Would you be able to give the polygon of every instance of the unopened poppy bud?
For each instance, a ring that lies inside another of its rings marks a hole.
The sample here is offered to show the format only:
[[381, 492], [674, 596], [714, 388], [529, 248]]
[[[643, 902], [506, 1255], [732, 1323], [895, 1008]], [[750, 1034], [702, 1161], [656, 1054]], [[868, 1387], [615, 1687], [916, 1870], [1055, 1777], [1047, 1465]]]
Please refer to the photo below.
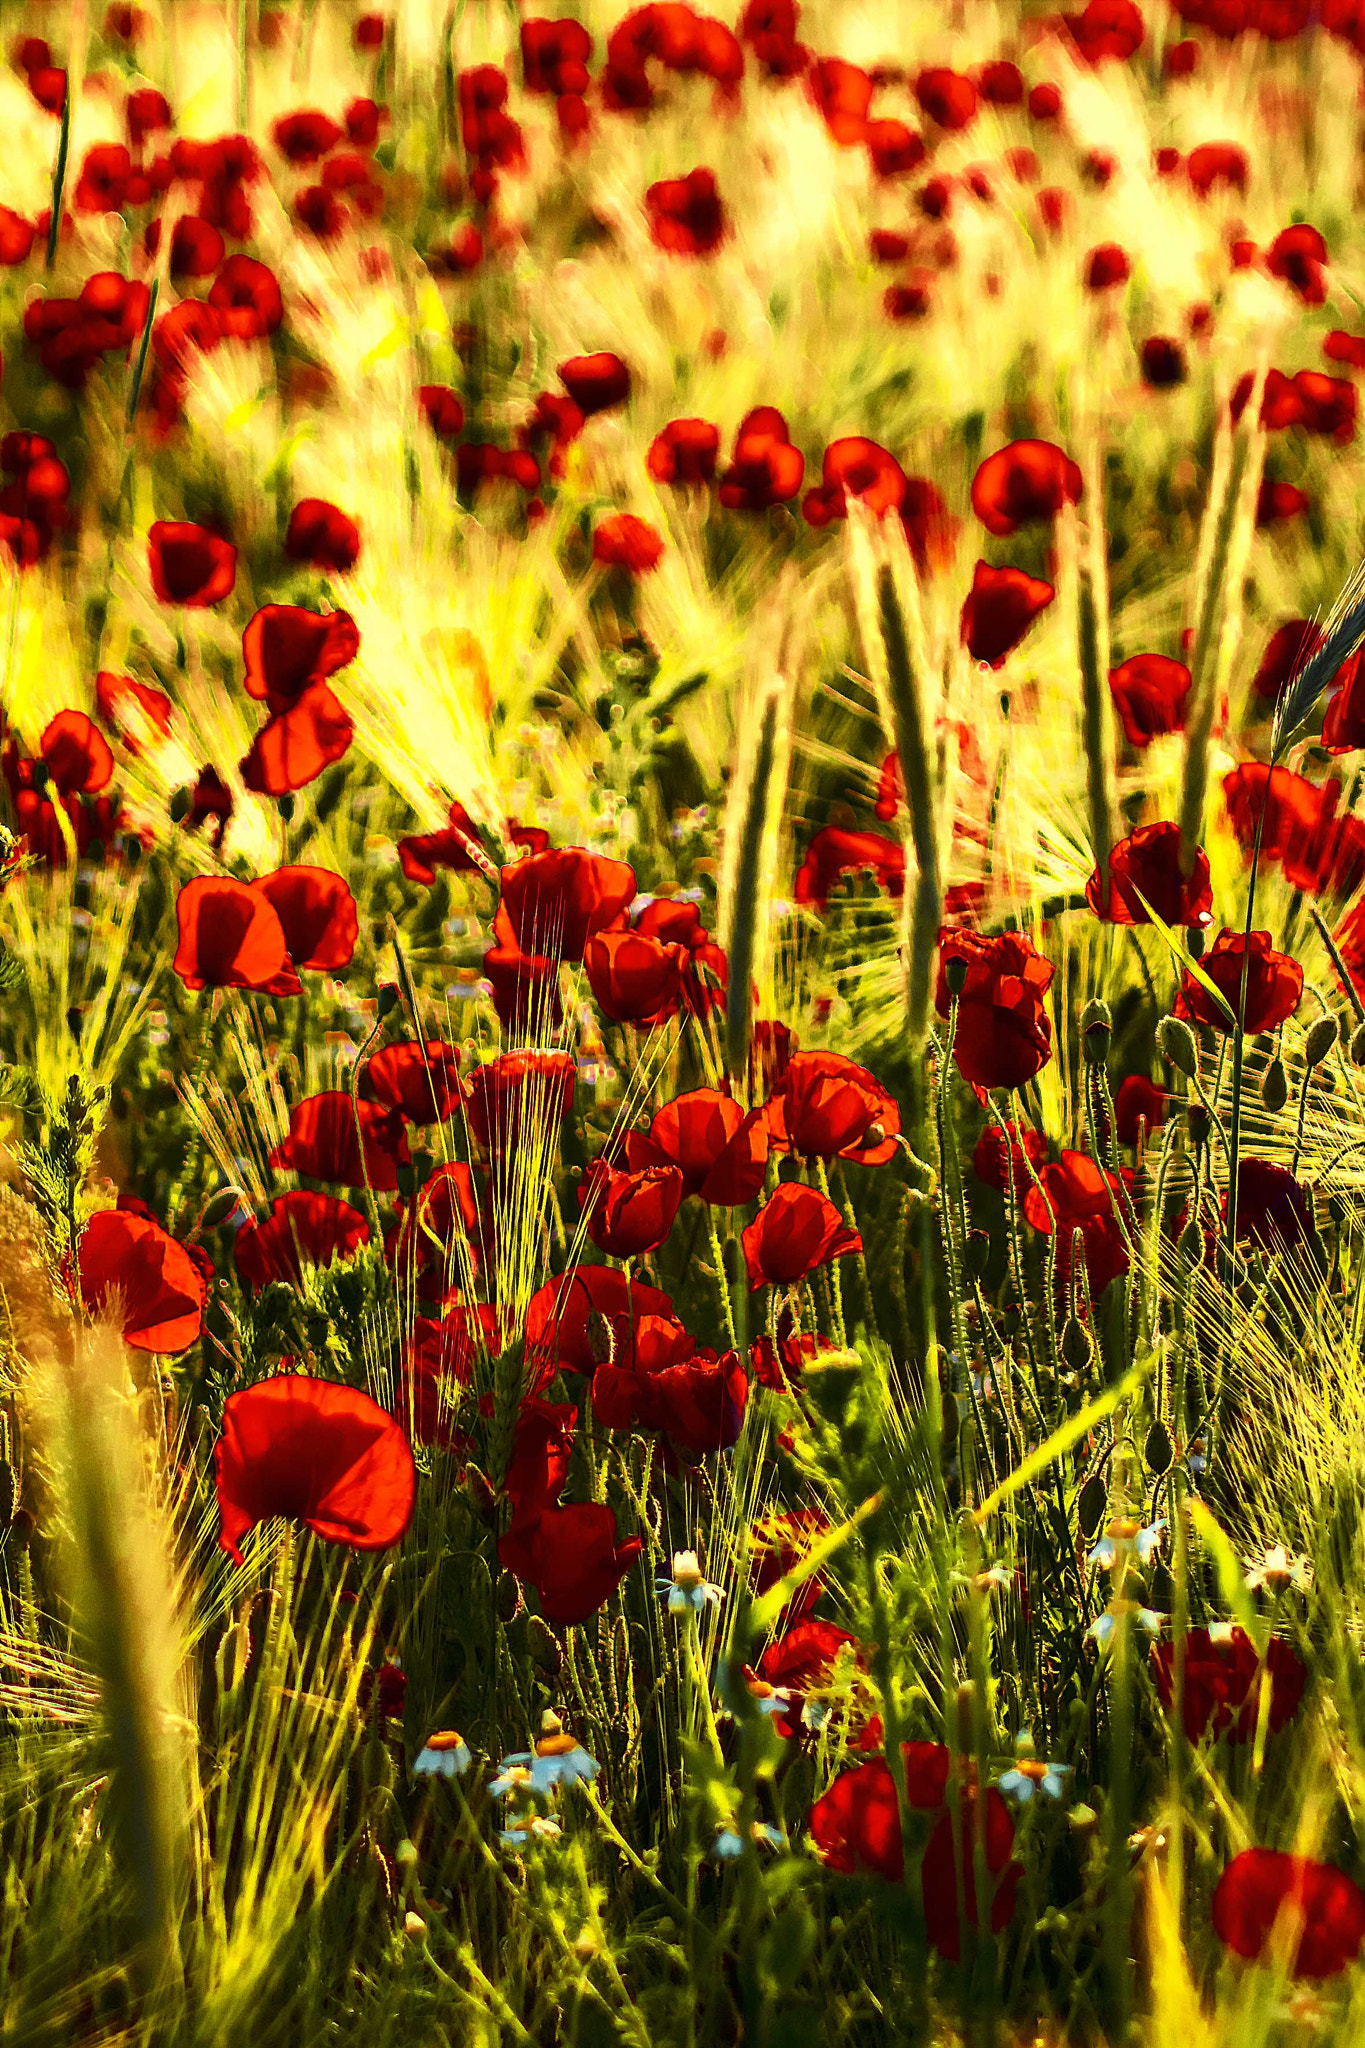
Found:
[[886, 1134], [884, 1127], [880, 1122], [875, 1121], [867, 1127], [863, 1137], [863, 1144], [868, 1147], [880, 1146], [885, 1140]]
[[498, 1617], [505, 1625], [513, 1622], [522, 1607], [520, 1583], [511, 1571], [503, 1571], [498, 1578], [495, 1597], [495, 1606]]
[[1166, 1017], [1159, 1028], [1158, 1036], [1162, 1052], [1168, 1063], [1189, 1078], [1195, 1078], [1198, 1068], [1198, 1047], [1193, 1032], [1183, 1019]]
[[1183, 1261], [1191, 1267], [1199, 1263], [1204, 1251], [1204, 1242], [1203, 1233], [1196, 1219], [1192, 1217], [1181, 1233], [1178, 1243], [1179, 1252]]
[[382, 1021], [394, 1010], [400, 999], [399, 987], [392, 983], [381, 983], [378, 988], [376, 1007], [377, 1018]]
[[988, 1233], [974, 1229], [969, 1231], [965, 1247], [965, 1261], [969, 1275], [979, 1278], [984, 1274], [989, 1261], [992, 1241]]
[[225, 1222], [239, 1207], [241, 1200], [241, 1191], [235, 1187], [230, 1186], [218, 1190], [206, 1203], [200, 1219], [200, 1229], [213, 1229]]
[[589, 1319], [588, 1328], [589, 1342], [595, 1364], [609, 1366], [614, 1362], [616, 1344], [614, 1328], [610, 1320], [599, 1311], [594, 1311]]
[[1191, 1137], [1196, 1147], [1202, 1147], [1208, 1140], [1211, 1124], [1209, 1112], [1202, 1103], [1192, 1102], [1187, 1109], [1187, 1123]]
[[33, 762], [32, 767], [32, 784], [36, 790], [41, 791], [45, 789], [50, 779], [50, 770], [46, 761], [40, 759]]
[[1260, 1099], [1266, 1110], [1275, 1114], [1284, 1107], [1288, 1097], [1288, 1086], [1285, 1068], [1282, 1060], [1277, 1056], [1267, 1066], [1262, 1077], [1260, 1089]]
[[1112, 1014], [1108, 1005], [1103, 999], [1095, 998], [1087, 1002], [1081, 1016], [1081, 1029], [1085, 1034], [1100, 1029], [1107, 1033], [1112, 1031]]
[[415, 1867], [419, 1860], [419, 1852], [415, 1843], [410, 1838], [404, 1838], [396, 1847], [394, 1853], [394, 1861], [401, 1871]]
[[191, 810], [192, 794], [189, 788], [182, 786], [171, 793], [168, 806], [169, 815], [173, 823], [181, 823]]
[[560, 1644], [549, 1627], [539, 1615], [530, 1615], [527, 1624], [528, 1639], [532, 1660], [538, 1669], [553, 1679], [558, 1677], [562, 1666], [562, 1652]]
[[403, 1930], [405, 1938], [414, 1945], [424, 1945], [427, 1939], [427, 1925], [420, 1915], [410, 1910], [404, 1916]]
[[964, 990], [968, 971], [967, 961], [958, 955], [945, 962], [944, 973], [945, 983], [950, 995], [954, 997], [960, 997]]
[[465, 1466], [465, 1488], [477, 1513], [483, 1521], [491, 1525], [496, 1520], [497, 1506], [496, 1496], [489, 1481], [476, 1465], [471, 1462]]
[[574, 1953], [580, 1961], [586, 1963], [596, 1956], [599, 1951], [600, 1944], [594, 1930], [585, 1927], [574, 1942]]
[[1306, 1034], [1304, 1050], [1305, 1059], [1309, 1068], [1317, 1067], [1327, 1056], [1336, 1040], [1337, 1027], [1334, 1019], [1329, 1016], [1322, 1016], [1315, 1020]]
[[1064, 1362], [1074, 1371], [1082, 1371], [1089, 1366], [1093, 1357], [1093, 1342], [1087, 1327], [1077, 1318], [1073, 1316], [1068, 1318], [1061, 1335], [1060, 1348]]
[[282, 821], [287, 824], [292, 822], [296, 809], [296, 799], [292, 793], [287, 792], [278, 798], [278, 810]]
[[1361, 1022], [1353, 1032], [1350, 1043], [1350, 1056], [1353, 1066], [1365, 1066], [1365, 1022]]

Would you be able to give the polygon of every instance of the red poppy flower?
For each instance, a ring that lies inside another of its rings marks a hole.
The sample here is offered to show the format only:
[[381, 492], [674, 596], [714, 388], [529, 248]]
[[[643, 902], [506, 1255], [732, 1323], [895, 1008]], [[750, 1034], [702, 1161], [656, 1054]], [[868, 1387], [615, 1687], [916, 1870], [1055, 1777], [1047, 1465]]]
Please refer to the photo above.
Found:
[[1129, 1271], [1129, 1257], [1121, 1222], [1121, 1190], [1129, 1173], [1116, 1176], [1101, 1169], [1087, 1154], [1063, 1149], [1059, 1161], [1045, 1165], [1038, 1171], [1038, 1186], [1031, 1183], [1024, 1194], [1023, 1213], [1032, 1227], [1047, 1236], [1057, 1235], [1057, 1276], [1061, 1285], [1069, 1281], [1075, 1232], [1080, 1231], [1091, 1297], [1097, 1300], [1111, 1280]]
[[1142, 751], [1153, 738], [1183, 730], [1186, 708], [1192, 681], [1190, 670], [1181, 662], [1159, 654], [1150, 653], [1133, 656], [1109, 672], [1109, 686], [1129, 744]]
[[480, 864], [471, 850], [480, 846], [479, 831], [464, 805], [456, 800], [450, 804], [448, 825], [435, 833], [405, 836], [397, 842], [402, 872], [409, 879], [429, 886], [435, 882], [438, 867], [464, 873], [480, 872]]
[[355, 566], [360, 550], [360, 534], [356, 523], [327, 500], [308, 498], [298, 501], [291, 514], [284, 542], [285, 553], [289, 560], [346, 573]]
[[[1258, 1720], [1261, 1669], [1270, 1680], [1269, 1732], [1278, 1732], [1297, 1714], [1308, 1676], [1296, 1650], [1282, 1637], [1271, 1635], [1263, 1668], [1255, 1646], [1240, 1625], [1224, 1624], [1188, 1630], [1185, 1641], [1183, 1724], [1187, 1737], [1194, 1745], [1207, 1738], [1223, 1738], [1237, 1745], [1252, 1740]], [[1159, 1698], [1169, 1714], [1174, 1704], [1175, 1644], [1169, 1640], [1153, 1645], [1152, 1659]]]
[[1131, 263], [1126, 253], [1119, 245], [1111, 243], [1096, 246], [1086, 256], [1083, 275], [1086, 288], [1096, 293], [1117, 287], [1126, 282], [1131, 273]]
[[1339, 1974], [1355, 1960], [1365, 1939], [1365, 1896], [1352, 1879], [1336, 1868], [1305, 1857], [1253, 1847], [1236, 1855], [1220, 1875], [1211, 1903], [1211, 1921], [1223, 1945], [1249, 1961], [1265, 1959], [1278, 1920], [1294, 1931], [1289, 1970], [1295, 1978], [1325, 1979]]
[[989, 938], [964, 928], [942, 933], [935, 1001], [939, 1017], [948, 1018], [951, 1002], [946, 976], [947, 963], [955, 958], [966, 962], [967, 974], [959, 999], [954, 1053], [960, 1072], [969, 1083], [983, 1089], [1020, 1087], [1040, 1071], [1052, 1056], [1051, 1025], [1043, 1004], [1055, 970], [1023, 933], [1007, 932]]
[[99, 714], [104, 723], [119, 736], [135, 757], [147, 747], [155, 744], [169, 732], [172, 715], [172, 700], [164, 693], [129, 676], [101, 670], [96, 676], [96, 701]]
[[1191, 151], [1186, 162], [1186, 171], [1192, 190], [1202, 199], [1219, 185], [1241, 192], [1246, 192], [1249, 175], [1249, 162], [1245, 151], [1236, 144], [1215, 142], [1200, 145]]
[[558, 365], [557, 375], [586, 419], [624, 403], [630, 395], [631, 379], [627, 366], [614, 353], [604, 351], [572, 358]]
[[1080, 53], [1087, 64], [1096, 65], [1107, 59], [1127, 62], [1141, 46], [1145, 37], [1145, 26], [1142, 14], [1134, 0], [1090, 0], [1081, 15], [1062, 17]]
[[430, 425], [439, 438], [453, 440], [462, 431], [465, 421], [464, 406], [452, 389], [443, 385], [424, 385], [418, 390], [419, 402]]
[[[1272, 949], [1269, 932], [1252, 931], [1248, 948], [1240, 931], [1222, 930], [1200, 962], [1204, 974], [1217, 987], [1235, 1016], [1241, 1014], [1244, 1031], [1255, 1034], [1274, 1030], [1295, 1011], [1302, 996], [1304, 978], [1302, 966], [1290, 957]], [[1191, 974], [1183, 976], [1173, 1014], [1225, 1034], [1230, 1028], [1225, 1013]], [[1242, 1013], [1242, 981], [1246, 980], [1245, 1009]]]
[[160, 602], [198, 608], [216, 605], [231, 593], [235, 583], [236, 551], [233, 545], [207, 529], [191, 522], [157, 521], [149, 528], [149, 566], [153, 589]]
[[542, 955], [526, 955], [514, 946], [494, 945], [485, 952], [482, 964], [483, 977], [489, 982], [494, 1010], [505, 1030], [516, 1030], [534, 1039], [543, 1036], [562, 1020], [559, 987], [560, 962]]
[[1259, 488], [1256, 511], [1256, 527], [1260, 529], [1298, 517], [1308, 510], [1311, 500], [1307, 493], [1283, 480], [1265, 479]]
[[1300, 370], [1294, 377], [1294, 387], [1301, 401], [1303, 426], [1307, 433], [1328, 437], [1343, 445], [1353, 440], [1356, 428], [1358, 401], [1356, 389], [1349, 379], [1336, 378], [1308, 370]]
[[373, 149], [378, 139], [380, 127], [387, 119], [387, 112], [368, 96], [360, 96], [348, 103], [343, 116], [347, 138], [357, 149], [368, 150]]
[[820, 528], [846, 516], [847, 499], [850, 494], [861, 499], [875, 515], [901, 508], [906, 489], [905, 472], [889, 452], [874, 442], [856, 435], [832, 442], [823, 455], [821, 485], [807, 494], [803, 502], [803, 515], [809, 524]]
[[575, 846], [539, 853], [501, 871], [501, 910], [506, 916], [511, 940], [523, 950], [573, 962], [582, 960], [589, 937], [623, 923], [625, 910], [636, 893], [635, 875], [629, 866]]
[[801, 1713], [805, 1695], [827, 1681], [841, 1652], [847, 1646], [857, 1648], [857, 1640], [850, 1632], [824, 1620], [809, 1620], [797, 1623], [767, 1647], [759, 1661], [758, 1676], [768, 1684], [792, 1696], [772, 1720], [778, 1734], [792, 1740], [801, 1733]]
[[1037, 1169], [1047, 1157], [1047, 1142], [1043, 1135], [1031, 1126], [1010, 1121], [1004, 1127], [992, 1125], [983, 1130], [973, 1153], [973, 1168], [978, 1178], [986, 1185], [1006, 1192], [1008, 1177], [1012, 1177], [1017, 1193], [1030, 1184], [1029, 1161]]
[[976, 81], [982, 98], [992, 105], [1007, 107], [1020, 106], [1024, 96], [1024, 81], [1018, 66], [1007, 60], [994, 60], [981, 65], [976, 74]]
[[1167, 1117], [1170, 1098], [1144, 1074], [1128, 1075], [1121, 1083], [1115, 1095], [1115, 1127], [1118, 1141], [1125, 1146], [1136, 1146], [1141, 1126], [1145, 1126], [1149, 1135], [1164, 1125]]
[[1365, 745], [1365, 680], [1362, 676], [1362, 661], [1359, 654], [1344, 663], [1334, 677], [1323, 723], [1322, 742], [1329, 751], [1337, 753], [1355, 750]]
[[827, 909], [829, 896], [836, 882], [845, 874], [870, 870], [894, 899], [903, 894], [905, 859], [904, 846], [880, 834], [826, 827], [814, 835], [795, 879], [794, 892], [796, 903], [807, 903], [823, 913]]
[[1324, 354], [1329, 360], [1345, 364], [1356, 369], [1365, 368], [1365, 336], [1357, 336], [1343, 330], [1334, 330], [1325, 337], [1322, 345]]
[[742, 1243], [751, 1292], [763, 1285], [791, 1287], [833, 1259], [863, 1251], [861, 1234], [847, 1226], [835, 1204], [814, 1188], [791, 1182], [780, 1185], [742, 1233]]
[[675, 1013], [680, 998], [683, 974], [690, 956], [682, 946], [664, 943], [636, 929], [603, 932], [589, 939], [582, 957], [595, 1002], [603, 1016], [614, 1022], [659, 1023]]
[[271, 718], [258, 733], [239, 767], [245, 787], [255, 792], [277, 797], [306, 786], [346, 754], [354, 736], [353, 721], [327, 683], [311, 684], [288, 709]]
[[1165, 336], [1152, 336], [1143, 342], [1140, 354], [1142, 381], [1151, 389], [1168, 389], [1186, 382], [1187, 368], [1185, 352], [1178, 340]]
[[272, 136], [281, 153], [295, 166], [305, 166], [318, 162], [341, 141], [342, 131], [336, 123], [319, 111], [305, 110], [285, 115], [273, 123]]
[[1306, 306], [1323, 305], [1326, 295], [1325, 269], [1328, 259], [1327, 246], [1321, 234], [1308, 223], [1288, 227], [1276, 235], [1266, 252], [1266, 267], [1271, 275], [1283, 281]]
[[270, 604], [257, 611], [243, 633], [246, 690], [251, 697], [267, 703], [273, 713], [288, 711], [310, 686], [326, 679], [353, 660], [359, 648], [359, 634], [350, 615], [343, 611], [318, 614], [297, 606]]
[[234, 1256], [238, 1274], [246, 1285], [256, 1290], [276, 1281], [300, 1284], [304, 1264], [324, 1268], [339, 1258], [348, 1258], [370, 1238], [370, 1226], [354, 1208], [339, 1198], [313, 1191], [295, 1190], [273, 1199], [268, 1217], [245, 1225], [236, 1236]]
[[378, 1192], [397, 1190], [399, 1164], [409, 1163], [409, 1150], [400, 1115], [364, 1099], [354, 1104], [348, 1092], [324, 1091], [300, 1101], [292, 1110], [288, 1135], [269, 1155], [272, 1167], [291, 1170], [309, 1178], [327, 1181], [351, 1188], [369, 1187]]
[[719, 429], [702, 419], [686, 418], [670, 421], [650, 445], [646, 459], [649, 474], [658, 482], [673, 485], [708, 483], [714, 480], [720, 440]]
[[329, 870], [308, 865], [282, 868], [259, 879], [256, 886], [273, 906], [283, 928], [290, 959], [295, 969], [337, 972], [350, 965], [358, 936], [358, 916], [354, 899], [345, 879]]
[[1261, 698], [1278, 701], [1303, 664], [1323, 642], [1322, 630], [1308, 619], [1293, 619], [1280, 626], [1272, 636], [1253, 681], [1253, 688]]
[[828, 1868], [848, 1874], [870, 1872], [898, 1884], [904, 1876], [904, 1855], [899, 1804], [892, 1774], [881, 1758], [842, 1772], [812, 1807], [809, 1823], [811, 1838]]
[[1365, 822], [1351, 815], [1339, 815], [1342, 787], [1332, 778], [1321, 787], [1284, 768], [1269, 769], [1261, 762], [1246, 762], [1223, 777], [1223, 790], [1230, 822], [1238, 840], [1250, 857], [1260, 828], [1260, 857], [1263, 862], [1279, 861], [1292, 887], [1314, 894], [1329, 891], [1350, 897], [1365, 883]]
[[744, 1111], [730, 1096], [703, 1087], [683, 1094], [657, 1111], [647, 1133], [627, 1132], [624, 1147], [627, 1164], [633, 1172], [654, 1165], [676, 1166], [682, 1172], [684, 1196], [697, 1195], [710, 1206], [740, 1207], [754, 1200], [763, 1186], [769, 1149], [767, 1127], [761, 1110]]
[[415, 1469], [405, 1432], [369, 1396], [350, 1387], [295, 1375], [278, 1375], [231, 1394], [224, 1407], [222, 1435], [215, 1453], [215, 1482], [220, 1514], [220, 1545], [237, 1564], [242, 1564], [241, 1538], [258, 1523], [279, 1516], [299, 1523], [323, 1540], [359, 1551], [384, 1550], [401, 1541], [410, 1523], [415, 1496]]
[[843, 1158], [865, 1165], [882, 1164], [894, 1156], [901, 1115], [894, 1099], [872, 1074], [843, 1056], [830, 1052], [793, 1053], [765, 1113], [773, 1148], [807, 1158]]
[[577, 1071], [573, 1053], [526, 1050], [506, 1053], [476, 1068], [470, 1076], [466, 1101], [469, 1129], [478, 1143], [499, 1159], [528, 1148], [533, 1156], [551, 1145], [572, 1109]]
[[81, 1236], [78, 1253], [81, 1294], [87, 1310], [98, 1313], [115, 1300], [121, 1308], [123, 1340], [130, 1348], [160, 1354], [180, 1353], [194, 1343], [200, 1334], [206, 1297], [205, 1277], [189, 1252], [151, 1217], [118, 1209], [98, 1212], [89, 1218]]
[[592, 1375], [607, 1354], [598, 1331], [599, 1317], [609, 1330], [613, 1362], [626, 1367], [633, 1365], [636, 1337], [647, 1321], [665, 1323], [685, 1335], [674, 1313], [671, 1297], [609, 1266], [582, 1264], [539, 1289], [528, 1304], [525, 1321], [525, 1346], [536, 1384], [545, 1385], [559, 1369]]
[[[955, 1825], [952, 1812], [945, 1813], [928, 1838], [921, 1869], [926, 1927], [931, 1944], [946, 1961], [958, 1962], [961, 1955], [961, 1919], [973, 1927], [979, 1925], [975, 1881], [975, 1802], [980, 1795], [967, 1790], [961, 1798]], [[1015, 1832], [1006, 1801], [994, 1788], [985, 1793], [985, 1860], [987, 1873], [996, 1880], [990, 1905], [990, 1923], [993, 1933], [1003, 1932], [1013, 1915], [1021, 1866], [1011, 1861]], [[959, 1913], [957, 1870], [962, 1870], [963, 1902]]]
[[1028, 631], [1035, 618], [1053, 602], [1054, 586], [1013, 566], [992, 567], [983, 560], [976, 561], [972, 587], [961, 613], [961, 637], [974, 659], [998, 669]]
[[423, 1045], [415, 1041], [388, 1045], [370, 1058], [363, 1072], [361, 1092], [400, 1113], [410, 1122], [420, 1126], [446, 1122], [462, 1097], [459, 1050], [440, 1041], [428, 1038]]
[[748, 1378], [737, 1354], [700, 1350], [682, 1327], [656, 1318], [642, 1318], [637, 1322], [632, 1361], [598, 1366], [592, 1381], [593, 1411], [607, 1427], [624, 1431], [637, 1427], [662, 1435], [670, 1448], [699, 1458], [733, 1446], [741, 1432], [748, 1395]]
[[0, 266], [13, 267], [27, 260], [36, 238], [36, 231], [32, 224], [8, 207], [0, 207]]
[[1052, 521], [1066, 503], [1077, 504], [1082, 494], [1082, 475], [1078, 466], [1053, 444], [1036, 440], [1020, 440], [1009, 444], [981, 462], [972, 481], [971, 500], [974, 512], [992, 534], [1006, 537], [1029, 523]]
[[524, 19], [519, 30], [524, 85], [527, 92], [559, 96], [566, 92], [581, 94], [588, 84], [587, 66], [593, 51], [593, 38], [582, 24], [572, 19]]
[[761, 510], [792, 499], [799, 491], [805, 468], [804, 457], [790, 442], [785, 419], [775, 407], [761, 406], [748, 412], [737, 431], [732, 466], [723, 473], [718, 489], [719, 503], [730, 509]]
[[44, 730], [39, 747], [40, 757], [47, 769], [51, 787], [62, 797], [78, 794], [94, 794], [106, 787], [113, 776], [113, 758], [107, 743], [87, 714], [72, 710], [65, 710], [56, 714]]
[[683, 1180], [680, 1170], [672, 1166], [649, 1167], [635, 1172], [619, 1170], [604, 1158], [593, 1161], [578, 1189], [579, 1209], [588, 1213], [588, 1234], [601, 1251], [615, 1258], [633, 1259], [658, 1249], [669, 1235], [683, 1196]]
[[210, 987], [269, 988], [290, 965], [286, 934], [272, 903], [257, 889], [228, 877], [196, 877], [181, 888], [177, 901], [179, 944], [172, 967], [188, 989]]
[[[1275, 1256], [1314, 1243], [1316, 1233], [1312, 1195], [1310, 1189], [1296, 1179], [1290, 1169], [1276, 1163], [1245, 1156], [1238, 1161], [1237, 1241], [1248, 1240]], [[1221, 1199], [1225, 1219], [1228, 1202], [1226, 1192]]]
[[358, 50], [370, 51], [382, 48], [386, 33], [386, 19], [382, 14], [368, 13], [358, 18], [353, 31], [353, 43]]
[[664, 252], [694, 257], [711, 254], [729, 234], [729, 225], [713, 171], [700, 166], [681, 178], [658, 181], [646, 190], [645, 205], [652, 242]]
[[120, 212], [124, 204], [126, 189], [132, 170], [132, 162], [128, 149], [120, 144], [98, 144], [88, 150], [82, 164], [72, 197], [75, 210], [89, 212]]
[[531, 1521], [519, 1527], [515, 1522], [498, 1543], [499, 1561], [537, 1592], [544, 1620], [561, 1627], [582, 1623], [603, 1606], [638, 1560], [643, 1546], [639, 1538], [620, 1541], [612, 1508], [604, 1503], [591, 1502], [546, 1507]]
[[447, 1293], [454, 1277], [463, 1276], [490, 1248], [488, 1218], [480, 1203], [480, 1189], [470, 1168], [462, 1161], [446, 1163], [431, 1173], [403, 1214], [400, 1230], [391, 1247], [396, 1267], [409, 1272], [419, 1296], [441, 1298]]
[[863, 142], [874, 88], [872, 79], [862, 67], [838, 58], [825, 58], [812, 63], [806, 75], [806, 89], [823, 119], [832, 139], [841, 147], [857, 146]]
[[1212, 896], [1208, 858], [1200, 847], [1188, 876], [1182, 870], [1180, 827], [1172, 822], [1159, 822], [1138, 829], [1115, 846], [1110, 856], [1107, 899], [1103, 896], [1098, 868], [1091, 874], [1086, 891], [1089, 908], [1104, 921], [1125, 925], [1151, 923], [1148, 904], [1167, 925], [1203, 927], [1211, 921]]
[[978, 112], [978, 91], [971, 79], [948, 68], [939, 67], [922, 70], [915, 80], [915, 97], [923, 113], [948, 132], [958, 133], [972, 124]]
[[592, 552], [594, 561], [604, 566], [618, 566], [637, 576], [654, 568], [662, 557], [664, 544], [658, 532], [646, 522], [630, 514], [614, 514], [600, 522], [593, 531]]
[[523, 1399], [517, 1417], [511, 1454], [503, 1481], [503, 1493], [513, 1502], [513, 1524], [523, 1526], [555, 1503], [566, 1481], [578, 1412], [576, 1404], [545, 1401], [531, 1397]]
[[221, 847], [223, 835], [233, 811], [232, 794], [212, 766], [205, 766], [199, 773], [189, 794], [189, 802], [182, 823], [186, 830], [193, 831], [212, 817], [215, 821], [213, 843], [216, 849]]
[[225, 332], [238, 339], [266, 337], [278, 328], [283, 318], [283, 303], [278, 281], [267, 265], [238, 252], [228, 257], [207, 294], [207, 303], [219, 312]]

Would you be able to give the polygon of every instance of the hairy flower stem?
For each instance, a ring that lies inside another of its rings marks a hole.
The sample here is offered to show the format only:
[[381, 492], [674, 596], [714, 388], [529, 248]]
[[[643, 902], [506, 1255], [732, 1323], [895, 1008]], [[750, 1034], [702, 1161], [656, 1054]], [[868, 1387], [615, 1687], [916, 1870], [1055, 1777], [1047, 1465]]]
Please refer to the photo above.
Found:
[[1083, 735], [1086, 758], [1092, 847], [1103, 894], [1108, 882], [1110, 857], [1115, 843], [1117, 806], [1114, 789], [1114, 743], [1112, 700], [1108, 682], [1107, 592], [1104, 587], [1102, 527], [1097, 560], [1093, 543], [1081, 572], [1078, 600], [1079, 651], [1083, 690]]
[[771, 819], [785, 792], [785, 762], [779, 771], [779, 720], [787, 687], [780, 675], [771, 681], [762, 700], [747, 775], [740, 775], [727, 807], [725, 823], [727, 883], [723, 928], [730, 961], [725, 1016], [725, 1061], [732, 1090], [741, 1094], [746, 1085], [754, 972], [760, 951], [760, 936], [768, 914], [764, 851]]

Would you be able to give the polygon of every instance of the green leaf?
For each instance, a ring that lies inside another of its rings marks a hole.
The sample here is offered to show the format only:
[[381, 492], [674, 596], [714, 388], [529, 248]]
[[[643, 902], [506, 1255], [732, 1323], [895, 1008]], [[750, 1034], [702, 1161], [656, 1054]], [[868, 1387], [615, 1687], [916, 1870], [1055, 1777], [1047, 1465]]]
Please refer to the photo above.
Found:
[[1175, 958], [1185, 970], [1214, 1001], [1233, 1030], [1238, 1028], [1237, 1018], [1226, 998], [1196, 961], [1185, 952], [1175, 934], [1136, 887], [1129, 884], [1146, 912], [1153, 926], [1157, 929]]

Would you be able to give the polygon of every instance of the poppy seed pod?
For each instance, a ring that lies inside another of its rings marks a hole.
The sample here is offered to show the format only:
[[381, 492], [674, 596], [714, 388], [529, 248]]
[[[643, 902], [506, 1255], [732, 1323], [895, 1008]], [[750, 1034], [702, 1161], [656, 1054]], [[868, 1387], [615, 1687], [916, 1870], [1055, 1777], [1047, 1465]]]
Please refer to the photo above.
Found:
[[1107, 1004], [1096, 998], [1087, 1004], [1081, 1016], [1082, 1045], [1086, 1063], [1092, 1065], [1102, 1065], [1107, 1059], [1112, 1033], [1112, 1016]]
[[1198, 1070], [1198, 1046], [1192, 1030], [1182, 1019], [1169, 1016], [1163, 1020], [1158, 1032], [1160, 1048], [1168, 1063], [1188, 1078], [1196, 1078]]
[[1277, 1056], [1267, 1065], [1261, 1081], [1260, 1098], [1263, 1106], [1271, 1113], [1277, 1113], [1284, 1108], [1288, 1094], [1287, 1076], [1283, 1061]]
[[945, 965], [944, 976], [948, 992], [953, 997], [960, 997], [965, 987], [967, 976], [967, 962], [958, 956], [949, 960]]

